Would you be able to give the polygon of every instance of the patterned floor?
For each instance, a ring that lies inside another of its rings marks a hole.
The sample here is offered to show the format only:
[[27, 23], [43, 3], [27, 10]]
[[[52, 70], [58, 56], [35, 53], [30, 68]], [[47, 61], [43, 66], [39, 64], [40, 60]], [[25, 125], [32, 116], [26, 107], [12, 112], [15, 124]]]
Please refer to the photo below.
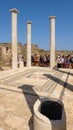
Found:
[[36, 91], [48, 93], [52, 93], [55, 88], [61, 79], [63, 75], [63, 73], [61, 72], [56, 71], [52, 72], [54, 71], [50, 72], [49, 71], [47, 72], [46, 70], [46, 72], [43, 70], [39, 70], [41, 69], [37, 70], [37, 73], [36, 70], [31, 70], [31, 71], [26, 73], [24, 72], [23, 72], [19, 75], [14, 76], [9, 78], [10, 79], [6, 79], [0, 82], [0, 84], [7, 86], [9, 86], [9, 88], [12, 87], [18, 88], [23, 90], [25, 92], [27, 90], [29, 90], [32, 94], [32, 91]]

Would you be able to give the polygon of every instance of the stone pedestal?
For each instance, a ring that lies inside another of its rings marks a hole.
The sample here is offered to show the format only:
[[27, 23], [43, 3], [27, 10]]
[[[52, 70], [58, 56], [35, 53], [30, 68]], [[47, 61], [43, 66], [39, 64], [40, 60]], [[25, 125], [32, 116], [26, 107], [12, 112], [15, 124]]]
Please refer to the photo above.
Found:
[[23, 68], [24, 66], [24, 62], [22, 60], [19, 64], [19, 68]]
[[56, 17], [55, 16], [51, 16], [49, 17], [50, 21], [50, 67], [52, 70], [55, 66], [55, 19]]
[[18, 65], [17, 60], [17, 14], [19, 11], [18, 10], [14, 8], [15, 9], [10, 9], [10, 11], [12, 14], [12, 69], [17, 69]]
[[27, 67], [31, 67], [31, 22], [29, 20], [27, 23]]

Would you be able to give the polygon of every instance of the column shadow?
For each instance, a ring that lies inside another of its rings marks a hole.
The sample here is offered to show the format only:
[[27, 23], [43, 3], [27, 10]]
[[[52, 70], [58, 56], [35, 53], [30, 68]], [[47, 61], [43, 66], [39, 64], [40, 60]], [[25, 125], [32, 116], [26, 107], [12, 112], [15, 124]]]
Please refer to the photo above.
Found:
[[[23, 94], [25, 97], [29, 107], [30, 111], [31, 111], [31, 115], [32, 115], [29, 121], [29, 124], [30, 130], [33, 130], [33, 123], [34, 125], [33, 121], [33, 117], [34, 113], [33, 108], [34, 105], [38, 98], [39, 100], [40, 98], [34, 90], [33, 87], [35, 86], [25, 84], [25, 85], [19, 87], [19, 89], [22, 89]], [[29, 82], [29, 81], [28, 80], [28, 82]], [[28, 93], [28, 91], [29, 91], [29, 92]]]
[[69, 75], [73, 76], [73, 73], [64, 71], [65, 70], [61, 69], [63, 70], [56, 68], [53, 69], [59, 72], [60, 72], [67, 74], [71, 74]]
[[63, 85], [63, 87], [68, 89], [69, 90], [73, 92], [73, 85], [72, 85], [68, 83], [67, 82], [69, 75], [69, 73], [66, 74], [68, 74], [67, 77], [66, 81], [65, 82], [60, 79], [56, 77], [51, 75], [49, 76], [48, 74], [44, 74], [44, 77], [45, 75], [48, 79], [49, 78], [57, 83], [61, 85]]

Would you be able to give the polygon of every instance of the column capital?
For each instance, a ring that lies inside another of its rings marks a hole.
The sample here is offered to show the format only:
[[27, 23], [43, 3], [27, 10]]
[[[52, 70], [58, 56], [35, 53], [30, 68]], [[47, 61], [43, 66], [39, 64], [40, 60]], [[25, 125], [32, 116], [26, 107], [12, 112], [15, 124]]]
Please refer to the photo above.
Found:
[[9, 10], [10, 12], [19, 13], [19, 11], [15, 8]]
[[49, 19], [56, 19], [56, 16], [50, 16]]
[[27, 21], [27, 24], [32, 24], [32, 22], [31, 21]]

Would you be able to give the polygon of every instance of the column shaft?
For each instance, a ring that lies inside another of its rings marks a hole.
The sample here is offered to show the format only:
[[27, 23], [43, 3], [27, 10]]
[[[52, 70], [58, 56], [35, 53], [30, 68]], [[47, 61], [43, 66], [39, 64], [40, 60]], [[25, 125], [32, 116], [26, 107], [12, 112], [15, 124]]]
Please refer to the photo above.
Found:
[[50, 19], [50, 68], [52, 68], [52, 70], [55, 66], [55, 16], [51, 16]]
[[27, 23], [27, 67], [31, 67], [31, 22], [29, 20]]
[[17, 16], [18, 10], [14, 9], [9, 10], [12, 12], [12, 69], [17, 69], [18, 67], [17, 54]]

